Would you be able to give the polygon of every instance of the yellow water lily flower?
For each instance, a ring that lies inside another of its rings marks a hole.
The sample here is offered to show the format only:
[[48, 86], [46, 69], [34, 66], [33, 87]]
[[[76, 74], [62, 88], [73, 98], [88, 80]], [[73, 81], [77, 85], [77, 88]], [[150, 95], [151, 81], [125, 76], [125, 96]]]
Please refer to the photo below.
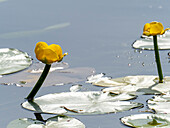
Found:
[[62, 61], [63, 57], [67, 55], [67, 53], [64, 53], [63, 55], [61, 47], [59, 45], [55, 44], [48, 45], [46, 42], [38, 42], [36, 45], [35, 50], [36, 58], [42, 62], [46, 64], [51, 64], [55, 62], [58, 62]]
[[170, 30], [170, 28], [166, 28], [164, 31], [164, 28], [163, 25], [159, 22], [153, 21], [155, 22], [147, 23], [145, 24], [143, 30], [143, 35], [150, 36], [161, 35], [165, 33], [165, 32], [166, 31], [169, 30]]

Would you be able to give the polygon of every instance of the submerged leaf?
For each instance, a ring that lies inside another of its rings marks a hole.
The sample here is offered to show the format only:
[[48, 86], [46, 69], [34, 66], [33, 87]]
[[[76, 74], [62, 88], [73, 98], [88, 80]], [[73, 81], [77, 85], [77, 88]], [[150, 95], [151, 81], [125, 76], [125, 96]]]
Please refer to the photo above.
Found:
[[28, 57], [28, 54], [17, 49], [5, 48], [1, 48], [0, 51], [0, 75], [4, 75], [20, 71], [27, 68], [32, 64], [32, 60], [31, 59], [29, 55]]
[[137, 97], [133, 95], [124, 94], [116, 95], [113, 96], [108, 93], [104, 93], [96, 91], [91, 91], [93, 92], [67, 92], [50, 94], [35, 98], [33, 102], [29, 102], [27, 101], [22, 104], [22, 107], [28, 109], [28, 110], [37, 111], [38, 113], [42, 113], [61, 114], [97, 114], [112, 113], [124, 111], [128, 110], [133, 108], [142, 106], [142, 104], [133, 102], [123, 101], [121, 100], [127, 100]]
[[2, 2], [6, 2], [8, 0], [0, 0], [0, 4]]
[[48, 119], [47, 120], [46, 122], [39, 121], [35, 119], [28, 118], [18, 119], [13, 121], [8, 124], [7, 128], [85, 128], [85, 125], [78, 120], [74, 118], [62, 115], [63, 116], [58, 115], [60, 116], [56, 116]]
[[[152, 36], [146, 36], [142, 38], [139, 38], [141, 39], [135, 41], [132, 46], [134, 47], [132, 48], [141, 49], [150, 50], [154, 50], [153, 40]], [[158, 46], [160, 50], [166, 49], [170, 49], [170, 42], [169, 44], [170, 40], [170, 31], [166, 31], [165, 34], [161, 35], [158, 35]]]
[[[67, 63], [54, 63], [50, 69], [50, 72], [47, 77], [43, 84], [43, 86], [49, 86], [62, 85], [67, 84], [74, 83], [85, 80], [87, 76], [94, 74], [95, 70], [94, 68], [87, 67], [69, 68]], [[1, 84], [6, 85], [15, 85], [25, 87], [30, 87], [34, 86], [42, 72], [45, 65], [42, 63], [35, 63], [28, 69], [13, 75], [7, 76], [0, 78], [1, 80]]]
[[24, 31], [12, 32], [8, 33], [0, 34], [0, 38], [4, 39], [15, 38], [24, 37], [31, 36], [44, 33], [49, 31], [58, 29], [66, 27], [70, 25], [70, 23], [60, 23], [62, 24], [58, 24], [51, 26], [50, 26], [40, 29], [32, 30]]
[[113, 79], [109, 77], [104, 77], [104, 76], [100, 74], [101, 75], [93, 75], [89, 77], [87, 83], [92, 83], [93, 85], [105, 87], [109, 87], [111, 88], [107, 88], [103, 89], [103, 92], [108, 92], [116, 94], [127, 93], [132, 93], [141, 92], [145, 94], [158, 94], [165, 93], [169, 91], [168, 88], [170, 88], [170, 77], [164, 77], [164, 83], [158, 83], [158, 76], [146, 75], [129, 76], [117, 78]]
[[170, 115], [164, 114], [135, 114], [137, 115], [133, 115], [121, 118], [121, 122], [126, 125], [128, 126], [142, 128], [150, 128], [157, 127], [155, 128], [159, 127], [168, 128], [170, 127]]

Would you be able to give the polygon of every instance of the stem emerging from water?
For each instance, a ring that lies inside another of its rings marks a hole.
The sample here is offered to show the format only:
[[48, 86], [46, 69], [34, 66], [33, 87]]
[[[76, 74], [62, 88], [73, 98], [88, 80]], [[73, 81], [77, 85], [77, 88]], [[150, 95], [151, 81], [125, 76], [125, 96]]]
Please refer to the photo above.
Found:
[[26, 99], [29, 101], [31, 101], [35, 98], [34, 97], [42, 85], [50, 69], [51, 65], [46, 64], [44, 69], [39, 79], [30, 93], [27, 97]]
[[154, 47], [155, 53], [155, 57], [157, 65], [157, 67], [159, 78], [159, 83], [163, 83], [163, 77], [162, 70], [161, 66], [159, 53], [157, 41], [157, 35], [153, 36]]
[[41, 115], [41, 113], [34, 113], [35, 116], [37, 120], [45, 122], [45, 121]]

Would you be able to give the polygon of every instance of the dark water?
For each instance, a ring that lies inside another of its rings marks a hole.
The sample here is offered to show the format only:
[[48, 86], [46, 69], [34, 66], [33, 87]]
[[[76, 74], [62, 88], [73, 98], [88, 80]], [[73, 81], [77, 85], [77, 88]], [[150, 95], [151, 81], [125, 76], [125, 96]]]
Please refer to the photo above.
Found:
[[[144, 51], [141, 53], [132, 49], [131, 44], [135, 40], [141, 36], [144, 24], [155, 20], [163, 23], [164, 27], [170, 27], [169, 7], [170, 1], [166, 0], [99, 0], [28, 0], [30, 1], [22, 0], [7, 0], [3, 2], [0, 1], [0, 48], [8, 47], [9, 48], [16, 48], [26, 52], [35, 59], [34, 48], [37, 41], [45, 41], [50, 44], [52, 43], [56, 43], [60, 44], [64, 52], [69, 52], [68, 56], [64, 58], [65, 62], [69, 63], [70, 67], [92, 67], [96, 69], [96, 73], [106, 73], [107, 76], [111, 76], [115, 78], [130, 75], [143, 75], [148, 74], [153, 75], [157, 75], [153, 51]], [[31, 88], [22, 88], [16, 87], [0, 86], [0, 128], [5, 128], [10, 121], [20, 118], [27, 117], [34, 118], [33, 112], [22, 109], [20, 105], [24, 100]], [[145, 108], [139, 109], [132, 109], [134, 110], [115, 114], [111, 114], [87, 116], [72, 116], [83, 122], [87, 128], [120, 128], [127, 127], [120, 123], [119, 118], [125, 116], [132, 114], [139, 113], [138, 111], [147, 109], [145, 101], [153, 96], [145, 96], [141, 95], [134, 101], [144, 103]], [[50, 93], [68, 91], [71, 85], [65, 85], [63, 86], [42, 88], [37, 96], [38, 96]], [[166, 76], [170, 75], [169, 63], [167, 57], [168, 50], [160, 51], [164, 75]], [[85, 87], [90, 90], [101, 90], [102, 88], [93, 86], [84, 82], [79, 82]], [[44, 119], [52, 115], [43, 115]]]

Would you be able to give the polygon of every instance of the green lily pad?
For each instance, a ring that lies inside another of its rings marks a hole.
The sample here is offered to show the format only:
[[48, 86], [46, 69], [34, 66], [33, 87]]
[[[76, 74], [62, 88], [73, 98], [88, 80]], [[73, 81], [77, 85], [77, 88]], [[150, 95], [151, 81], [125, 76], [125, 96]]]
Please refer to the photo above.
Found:
[[90, 92], [67, 92], [50, 94], [39, 97], [34, 99], [34, 101], [30, 102], [27, 101], [22, 104], [22, 107], [29, 110], [35, 111], [39, 113], [59, 114], [69, 114], [73, 115], [86, 114], [84, 115], [91, 114], [95, 114], [114, 113], [124, 111], [134, 108], [143, 106], [141, 105], [143, 104], [134, 102], [122, 101], [123, 100], [127, 100], [135, 98], [137, 96], [127, 94], [113, 95], [115, 96], [108, 94], [110, 93], [103, 93], [99, 91], [94, 91]]
[[[137, 40], [133, 43], [132, 47], [136, 49], [150, 50], [154, 50], [153, 39], [153, 37], [151, 36], [147, 37], [149, 36], [141, 36], [143, 37]], [[158, 48], [161, 50], [170, 49], [170, 42], [169, 44], [170, 40], [170, 31], [166, 31], [165, 34], [161, 35], [158, 35]]]
[[[86, 67], [68, 68], [70, 66], [66, 63], [54, 63], [50, 69], [50, 71], [47, 76], [43, 84], [43, 87], [48, 86], [54, 86], [67, 84], [79, 82], [85, 80], [87, 76], [94, 74], [95, 70], [94, 68]], [[28, 69], [13, 75], [11, 75], [0, 78], [2, 80], [0, 80], [2, 85], [15, 85], [21, 87], [33, 87], [39, 78], [45, 66], [45, 64], [41, 63], [33, 63], [29, 69]]]
[[170, 102], [170, 95], [168, 92], [166, 95], [156, 96], [155, 95], [153, 99], [150, 99], [146, 102], [148, 103], [148, 107], [153, 110], [157, 113], [159, 113], [170, 114], [170, 108], [169, 110]]
[[126, 125], [131, 127], [144, 128], [159, 128], [157, 127], [169, 128], [170, 126], [170, 115], [164, 114], [135, 114], [137, 115], [133, 115], [121, 118], [121, 122]]
[[4, 75], [17, 72], [27, 68], [32, 64], [32, 60], [28, 54], [17, 49], [7, 48], [1, 48], [0, 51], [0, 75]]
[[170, 89], [170, 77], [164, 77], [164, 83], [158, 83], [158, 76], [147, 75], [143, 75], [129, 76], [112, 79], [111, 77], [106, 77], [102, 74], [96, 74], [98, 75], [93, 75], [89, 77], [88, 78], [87, 83], [92, 83], [93, 85], [105, 87], [109, 87], [102, 90], [104, 92], [108, 92], [117, 94], [124, 93], [133, 93], [133, 94], [137, 92], [141, 92], [145, 94], [160, 94], [168, 92]]
[[56, 116], [48, 119], [47, 120], [46, 122], [40, 121], [35, 119], [27, 118], [18, 119], [13, 121], [8, 124], [7, 128], [85, 128], [85, 125], [81, 122], [78, 120], [74, 118], [62, 115], [58, 115], [60, 116]]

